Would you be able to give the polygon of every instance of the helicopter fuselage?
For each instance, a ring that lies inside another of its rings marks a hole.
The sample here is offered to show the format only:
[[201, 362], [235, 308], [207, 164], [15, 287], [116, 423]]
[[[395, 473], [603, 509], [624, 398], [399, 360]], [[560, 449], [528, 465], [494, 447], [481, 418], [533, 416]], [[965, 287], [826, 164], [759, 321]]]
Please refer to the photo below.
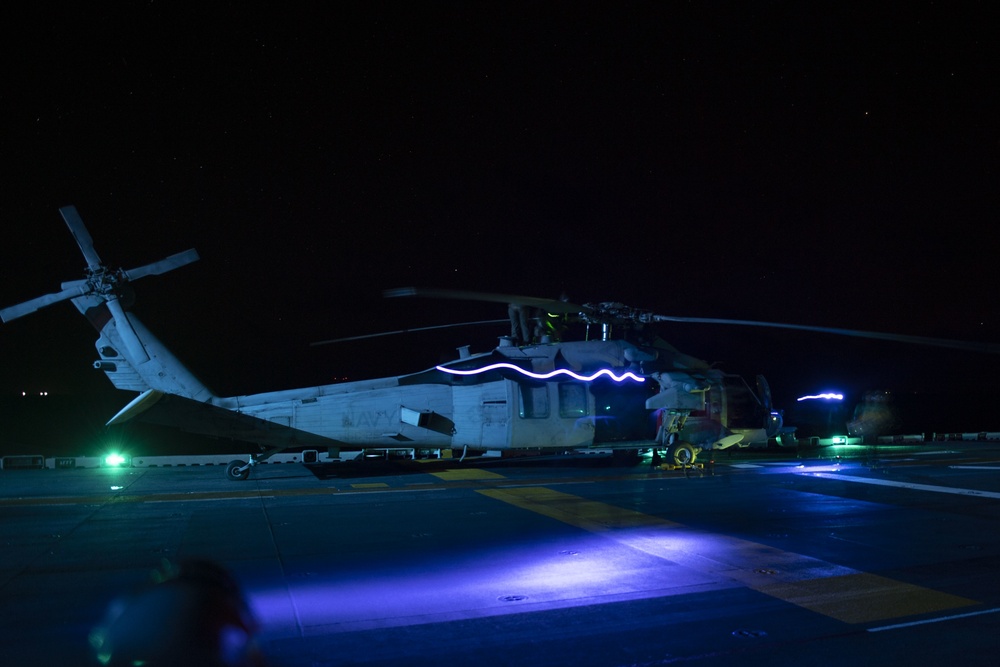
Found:
[[[412, 450], [415, 454], [455, 450], [498, 453], [515, 450], [562, 452], [591, 448], [654, 448], [682, 440], [704, 450], [767, 439], [760, 401], [740, 378], [709, 369], [645, 373], [634, 365], [642, 350], [625, 341], [582, 341], [522, 346], [502, 345], [487, 354], [464, 354], [457, 360], [415, 374], [232, 397], [204, 396], [186, 398], [164, 387], [150, 387], [109, 423], [119, 423], [140, 415], [142, 420], [173, 425], [197, 433], [252, 442], [264, 448], [323, 447], [333, 452], [352, 450]], [[114, 329], [107, 329], [96, 347], [103, 358], [95, 364], [121, 389], [143, 390], [129, 362], [118, 349]], [[142, 334], [152, 363], [171, 369], [183, 368], [132, 315], [133, 328]], [[142, 376], [170, 377], [166, 370], [155, 373], [144, 364]]]

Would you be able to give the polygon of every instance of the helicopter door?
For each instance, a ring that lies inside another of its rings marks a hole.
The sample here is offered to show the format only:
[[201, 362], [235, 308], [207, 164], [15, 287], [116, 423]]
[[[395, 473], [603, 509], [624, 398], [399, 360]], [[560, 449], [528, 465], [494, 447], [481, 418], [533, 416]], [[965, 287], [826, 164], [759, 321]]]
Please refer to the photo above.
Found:
[[482, 446], [488, 448], [501, 448], [508, 446], [508, 407], [507, 400], [501, 401], [484, 401], [482, 409]]
[[563, 449], [592, 445], [594, 438], [593, 421], [590, 417], [594, 409], [593, 399], [584, 384], [572, 382], [563, 383], [549, 382], [532, 383], [520, 382], [517, 386], [517, 413], [511, 424], [512, 446], [521, 448], [540, 449], [556, 448]]
[[512, 398], [512, 381], [504, 381], [453, 387], [453, 407], [455, 427], [453, 446], [496, 449], [506, 448], [510, 441], [510, 402]]

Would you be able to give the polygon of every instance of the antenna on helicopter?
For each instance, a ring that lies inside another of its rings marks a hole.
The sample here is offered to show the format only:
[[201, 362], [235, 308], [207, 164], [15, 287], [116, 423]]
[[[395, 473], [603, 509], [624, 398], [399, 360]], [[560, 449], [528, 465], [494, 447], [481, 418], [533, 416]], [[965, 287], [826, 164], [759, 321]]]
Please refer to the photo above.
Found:
[[503, 319], [495, 319], [491, 320], [484, 320], [469, 322], [439, 325], [420, 327], [390, 331], [371, 334], [366, 334], [312, 342], [310, 346], [315, 347], [329, 344], [359, 340], [424, 331], [469, 326], [506, 323], [509, 320]]

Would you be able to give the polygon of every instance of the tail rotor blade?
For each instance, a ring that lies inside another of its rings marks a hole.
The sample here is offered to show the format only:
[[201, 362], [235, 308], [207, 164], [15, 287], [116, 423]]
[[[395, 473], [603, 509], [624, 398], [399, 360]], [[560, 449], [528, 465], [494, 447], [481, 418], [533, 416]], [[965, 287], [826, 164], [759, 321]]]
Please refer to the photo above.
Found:
[[41, 296], [14, 306], [0, 309], [0, 321], [7, 322], [52, 304], [78, 297], [93, 297], [93, 303], [82, 304], [77, 302], [81, 309], [89, 308], [103, 301], [112, 315], [123, 346], [127, 349], [134, 363], [142, 363], [150, 359], [144, 346], [128, 318], [119, 299], [130, 281], [150, 275], [158, 275], [186, 265], [199, 259], [198, 253], [193, 249], [178, 253], [155, 262], [126, 271], [120, 269], [108, 270], [102, 263], [94, 247], [92, 238], [75, 206], [60, 207], [60, 213], [86, 260], [88, 266], [86, 279], [61, 283], [61, 291]]
[[89, 268], [93, 271], [99, 270], [102, 266], [101, 261], [94, 248], [92, 239], [82, 220], [75, 206], [61, 207], [60, 212], [87, 261]]
[[195, 249], [190, 249], [144, 266], [125, 271], [125, 274], [129, 280], [135, 280], [146, 276], [155, 275], [160, 275], [167, 272], [186, 265], [198, 260], [199, 256]]
[[63, 289], [59, 292], [41, 296], [11, 307], [0, 309], [0, 320], [7, 322], [31, 313], [52, 304], [86, 294], [88, 290], [87, 282], [83, 280], [63, 284]]

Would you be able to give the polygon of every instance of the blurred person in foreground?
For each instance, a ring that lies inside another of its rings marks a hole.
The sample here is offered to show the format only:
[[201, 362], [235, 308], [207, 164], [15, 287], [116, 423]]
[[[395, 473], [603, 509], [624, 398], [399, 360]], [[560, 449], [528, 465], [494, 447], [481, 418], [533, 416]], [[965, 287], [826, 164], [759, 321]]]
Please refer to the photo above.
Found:
[[156, 574], [154, 583], [112, 602], [102, 623], [91, 632], [90, 641], [99, 664], [109, 667], [142, 665], [148, 667], [183, 665], [193, 667], [264, 667], [264, 662], [254, 639], [258, 626], [235, 580], [226, 569], [210, 561], [195, 560], [168, 567]]

